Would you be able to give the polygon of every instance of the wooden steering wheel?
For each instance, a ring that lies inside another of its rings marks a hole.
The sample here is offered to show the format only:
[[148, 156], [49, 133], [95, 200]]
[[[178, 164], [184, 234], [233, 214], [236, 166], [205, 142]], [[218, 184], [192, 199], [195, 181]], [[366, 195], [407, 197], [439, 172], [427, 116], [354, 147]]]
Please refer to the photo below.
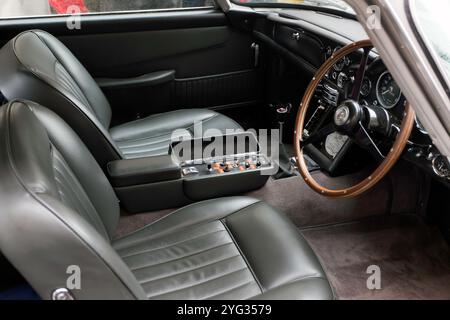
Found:
[[[294, 138], [295, 144], [296, 159], [299, 170], [306, 183], [315, 191], [324, 196], [335, 198], [346, 198], [358, 196], [375, 186], [392, 168], [400, 157], [411, 134], [415, 121], [415, 114], [408, 102], [405, 103], [404, 116], [400, 127], [396, 127], [397, 135], [394, 144], [387, 156], [383, 156], [370, 134], [369, 122], [377, 125], [384, 123], [384, 131], [393, 129], [388, 113], [380, 108], [378, 111], [359, 103], [360, 95], [369, 59], [369, 55], [374, 46], [369, 39], [350, 44], [336, 52], [321, 66], [308, 87], [304, 96], [298, 112]], [[365, 149], [382, 161], [376, 170], [368, 177], [356, 185], [343, 189], [332, 190], [322, 186], [313, 178], [308, 169], [304, 156], [304, 148], [313, 143], [325, 138], [334, 132], [348, 136], [350, 141]], [[334, 112], [332, 124], [311, 133], [305, 139], [305, 120], [312, 100], [319, 85], [332, 67], [348, 55], [358, 51], [363, 51], [361, 62], [355, 76], [349, 97], [344, 101], [340, 102], [332, 112]]]

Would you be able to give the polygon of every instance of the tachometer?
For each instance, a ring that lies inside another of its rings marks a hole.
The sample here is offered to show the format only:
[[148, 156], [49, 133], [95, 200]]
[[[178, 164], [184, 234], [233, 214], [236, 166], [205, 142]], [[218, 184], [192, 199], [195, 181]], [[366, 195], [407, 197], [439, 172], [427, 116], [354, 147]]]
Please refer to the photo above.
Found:
[[399, 87], [395, 81], [390, 73], [387, 71], [382, 74], [378, 80], [377, 85], [376, 92], [378, 101], [383, 107], [387, 109], [391, 109], [395, 107], [401, 99], [402, 93]]

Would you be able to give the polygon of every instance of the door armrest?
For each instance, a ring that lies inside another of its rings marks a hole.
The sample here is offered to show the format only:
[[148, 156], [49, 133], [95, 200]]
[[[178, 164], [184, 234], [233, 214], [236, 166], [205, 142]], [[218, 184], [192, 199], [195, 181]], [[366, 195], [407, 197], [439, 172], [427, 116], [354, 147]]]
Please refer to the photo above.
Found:
[[97, 78], [96, 81], [99, 86], [103, 89], [120, 89], [138, 87], [145, 87], [154, 86], [166, 83], [175, 80], [175, 70], [167, 70], [165, 71], [159, 71], [142, 75], [137, 77], [129, 78]]

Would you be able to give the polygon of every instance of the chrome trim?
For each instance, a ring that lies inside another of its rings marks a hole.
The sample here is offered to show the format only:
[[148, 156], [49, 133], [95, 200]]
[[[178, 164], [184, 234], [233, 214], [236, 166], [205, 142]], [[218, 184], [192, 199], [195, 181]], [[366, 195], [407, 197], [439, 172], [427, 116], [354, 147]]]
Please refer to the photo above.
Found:
[[375, 110], [374, 110], [370, 107], [368, 107], [364, 108], [368, 111], [369, 115], [369, 122], [368, 126], [370, 130], [371, 130], [378, 127], [380, 125], [377, 114], [376, 114]]
[[[450, 175], [446, 175], [439, 171], [436, 166], [436, 161], [441, 157], [445, 158], [445, 156], [441, 155], [437, 155], [432, 161], [432, 168], [434, 172], [437, 176], [441, 178], [445, 178], [450, 179]], [[448, 168], [449, 169], [450, 171], [450, 168]]]
[[421, 123], [417, 117], [416, 115], [415, 120], [415, 125], [418, 131], [419, 130], [422, 134], [426, 135], [430, 135], [428, 133]]
[[66, 288], [60, 288], [55, 290], [54, 290], [51, 296], [52, 300], [56, 301], [75, 300], [75, 299], [68, 289]]
[[350, 110], [347, 106], [343, 105], [344, 106], [340, 106], [336, 111], [334, 115], [334, 122], [337, 126], [341, 126], [345, 125], [348, 121], [350, 116]]

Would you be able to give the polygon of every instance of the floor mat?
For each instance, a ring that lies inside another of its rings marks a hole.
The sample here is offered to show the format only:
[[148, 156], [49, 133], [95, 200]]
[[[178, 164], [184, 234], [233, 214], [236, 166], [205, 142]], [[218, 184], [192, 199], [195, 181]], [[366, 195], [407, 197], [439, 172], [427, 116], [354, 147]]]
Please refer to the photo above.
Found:
[[[315, 229], [303, 230], [304, 235], [320, 258], [327, 272], [338, 299], [450, 299], [450, 250], [437, 229], [426, 225], [419, 217], [412, 215], [399, 215], [395, 216], [376, 217], [355, 223]], [[368, 290], [367, 281], [370, 275], [366, 273], [368, 267], [373, 265], [379, 266], [381, 273], [381, 290]]]

